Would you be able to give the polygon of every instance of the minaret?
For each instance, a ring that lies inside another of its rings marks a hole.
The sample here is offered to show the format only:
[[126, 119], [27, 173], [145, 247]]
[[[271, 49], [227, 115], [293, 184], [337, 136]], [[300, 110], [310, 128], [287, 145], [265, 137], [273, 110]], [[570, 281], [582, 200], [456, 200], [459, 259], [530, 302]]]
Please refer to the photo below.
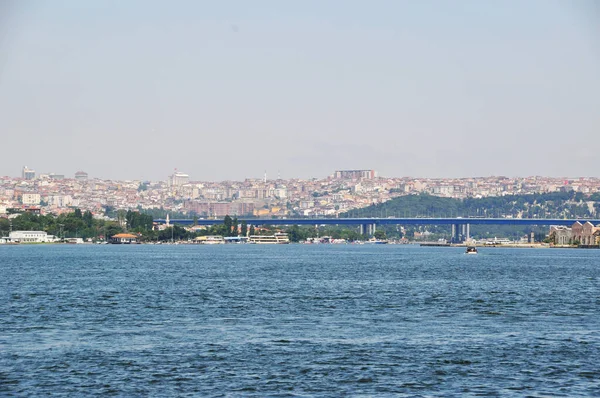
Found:
[[264, 178], [264, 182], [266, 185], [267, 181], [267, 174], [265, 169]]

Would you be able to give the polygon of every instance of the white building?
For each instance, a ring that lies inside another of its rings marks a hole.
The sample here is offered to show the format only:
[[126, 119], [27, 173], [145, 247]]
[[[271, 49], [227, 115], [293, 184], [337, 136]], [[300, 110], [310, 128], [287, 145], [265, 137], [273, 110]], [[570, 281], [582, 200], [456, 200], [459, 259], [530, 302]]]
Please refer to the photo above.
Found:
[[59, 208], [71, 206], [73, 202], [73, 200], [72, 196], [68, 195], [52, 195], [48, 197], [48, 205], [53, 206], [59, 207]]
[[40, 194], [34, 193], [24, 193], [22, 196], [22, 203], [25, 205], [39, 205], [41, 200], [41, 198]]
[[180, 172], [176, 172], [171, 176], [170, 177], [170, 186], [175, 187], [181, 186], [186, 184], [189, 183], [189, 175]]
[[50, 242], [54, 241], [54, 237], [51, 235], [49, 236], [46, 232], [42, 231], [14, 231], [9, 233], [9, 237], [11, 242], [27, 243], [43, 243]]

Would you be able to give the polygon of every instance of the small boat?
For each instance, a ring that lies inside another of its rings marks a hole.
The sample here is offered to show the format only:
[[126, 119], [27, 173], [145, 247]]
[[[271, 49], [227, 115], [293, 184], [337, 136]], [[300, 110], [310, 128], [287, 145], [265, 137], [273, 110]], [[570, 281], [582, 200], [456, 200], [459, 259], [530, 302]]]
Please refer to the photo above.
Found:
[[478, 252], [476, 247], [474, 246], [468, 246], [465, 253], [468, 254], [477, 254]]

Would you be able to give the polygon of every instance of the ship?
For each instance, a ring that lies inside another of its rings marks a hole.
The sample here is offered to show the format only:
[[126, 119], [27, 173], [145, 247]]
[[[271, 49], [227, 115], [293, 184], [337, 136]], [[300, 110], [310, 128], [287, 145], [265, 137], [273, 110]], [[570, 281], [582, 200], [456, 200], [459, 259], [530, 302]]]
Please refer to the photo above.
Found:
[[249, 236], [248, 243], [259, 244], [286, 244], [290, 243], [288, 235], [285, 233], [276, 233], [273, 235], [253, 235]]

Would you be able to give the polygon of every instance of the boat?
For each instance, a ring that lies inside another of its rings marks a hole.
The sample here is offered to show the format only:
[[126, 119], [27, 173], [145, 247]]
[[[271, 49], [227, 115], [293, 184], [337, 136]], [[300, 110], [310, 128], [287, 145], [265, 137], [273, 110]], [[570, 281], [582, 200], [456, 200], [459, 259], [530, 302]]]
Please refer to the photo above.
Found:
[[251, 235], [248, 240], [248, 243], [261, 244], [288, 244], [290, 243], [288, 235], [285, 233], [276, 233], [273, 235]]
[[195, 238], [195, 242], [201, 244], [224, 244], [225, 240], [223, 236], [217, 235], [208, 235], [206, 236], [202, 236]]
[[465, 253], [468, 254], [477, 254], [478, 252], [476, 247], [474, 246], [467, 246]]

